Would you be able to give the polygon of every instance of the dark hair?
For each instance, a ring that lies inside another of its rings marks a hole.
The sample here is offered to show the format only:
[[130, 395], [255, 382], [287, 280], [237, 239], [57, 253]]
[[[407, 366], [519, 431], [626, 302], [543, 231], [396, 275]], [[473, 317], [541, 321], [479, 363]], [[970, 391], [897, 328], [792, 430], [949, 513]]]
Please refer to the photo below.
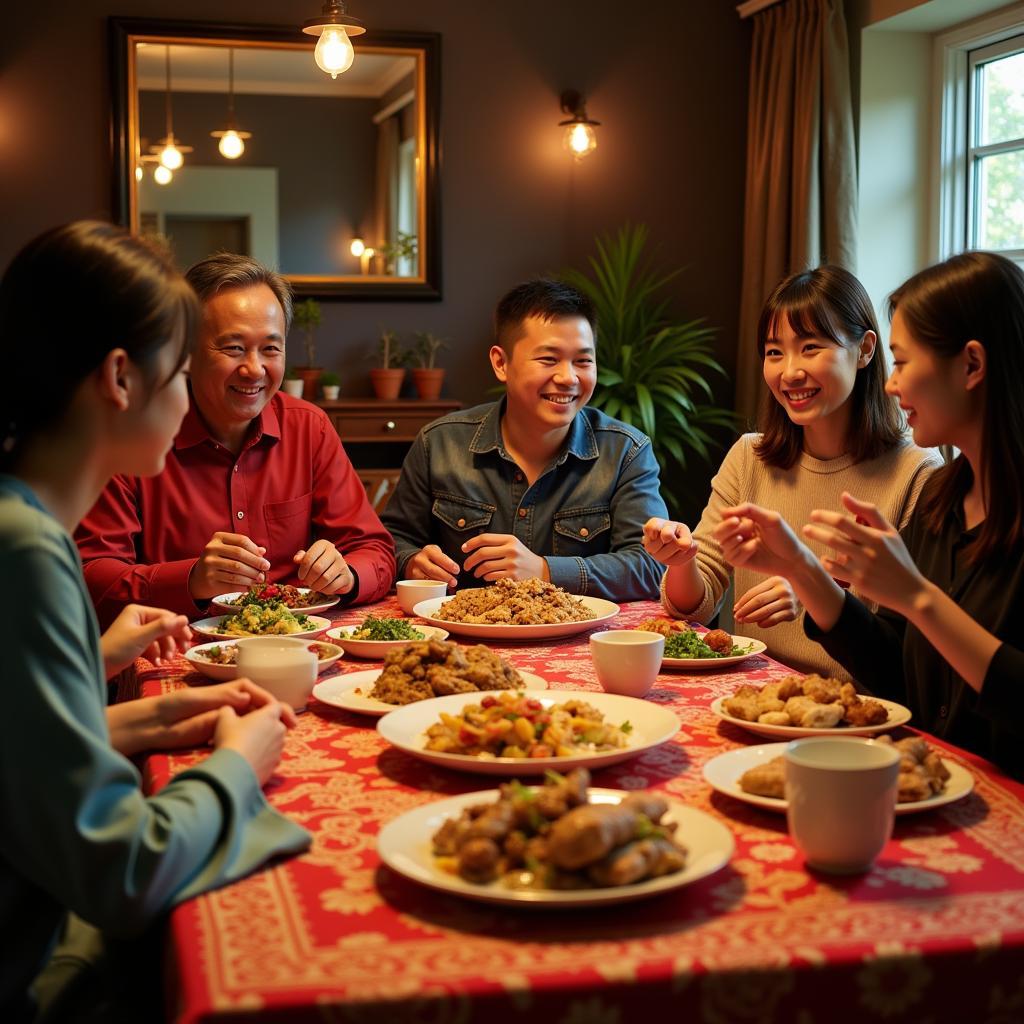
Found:
[[293, 313], [293, 291], [291, 285], [279, 274], [249, 256], [222, 251], [208, 256], [189, 267], [184, 275], [203, 304], [222, 290], [265, 285], [274, 293], [284, 313], [286, 335], [291, 326]]
[[576, 317], [584, 318], [596, 334], [596, 313], [594, 305], [589, 297], [566, 283], [554, 279], [538, 278], [524, 282], [507, 293], [497, 304], [494, 319], [495, 342], [507, 350], [514, 344], [523, 323], [528, 317], [537, 317], [547, 322], [557, 319]]
[[[1024, 407], [1021, 396], [1024, 385], [1024, 273], [1013, 261], [994, 253], [975, 251], [954, 256], [911, 277], [889, 297], [889, 317], [899, 312], [910, 336], [944, 360], [957, 356], [971, 339], [979, 342], [986, 351], [985, 393], [981, 441], [981, 484], [987, 515], [969, 557], [974, 563], [995, 555], [1001, 558], [1024, 544], [1024, 497], [1019, 474], [1024, 463]], [[971, 466], [962, 455], [934, 473], [918, 505], [926, 526], [935, 533], [967, 494], [974, 480]]]
[[[855, 276], [841, 267], [825, 265], [790, 275], [777, 285], [763, 306], [757, 328], [758, 352], [763, 361], [768, 341], [785, 319], [798, 337], [824, 337], [844, 347], [858, 344], [869, 329], [878, 335], [878, 327], [871, 301], [863, 286]], [[898, 444], [904, 436], [904, 423], [896, 401], [885, 393], [886, 367], [880, 344], [869, 363], [857, 371], [853, 390], [847, 447], [856, 462], [878, 457]], [[765, 396], [762, 414], [762, 436], [754, 447], [756, 455], [768, 465], [787, 470], [797, 462], [803, 449], [803, 428], [793, 423], [770, 391]]]
[[[63, 418], [84, 378], [98, 367], [113, 348], [123, 348], [148, 377], [163, 346], [175, 342], [179, 347], [175, 375], [187, 358], [199, 324], [200, 310], [195, 294], [165, 254], [122, 229], [104, 222], [80, 221], [49, 230], [30, 242], [16, 255], [0, 281], [0, 347], [4, 362], [3, 382], [0, 386], [0, 469], [9, 470], [19, 461], [24, 444]], [[48, 384], [46, 400], [25, 386], [25, 377], [39, 372], [43, 361]]]

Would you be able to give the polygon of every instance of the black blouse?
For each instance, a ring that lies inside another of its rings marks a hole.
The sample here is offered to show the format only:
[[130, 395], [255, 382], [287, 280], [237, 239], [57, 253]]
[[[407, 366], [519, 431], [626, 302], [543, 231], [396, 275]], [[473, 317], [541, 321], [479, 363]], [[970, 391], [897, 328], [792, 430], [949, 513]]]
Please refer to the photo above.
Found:
[[921, 574], [941, 588], [977, 622], [1003, 642], [994, 654], [979, 694], [966, 683], [915, 626], [901, 616], [882, 608], [876, 615], [848, 591], [838, 623], [827, 634], [805, 613], [805, 635], [821, 644], [830, 655], [842, 664], [863, 688], [877, 696], [903, 702], [911, 708], [916, 726], [995, 762], [1013, 777], [1024, 780], [1024, 552], [1010, 552], [979, 565], [968, 564], [966, 550], [981, 528], [966, 529], [960, 507], [937, 534], [930, 531], [916, 512], [901, 535]]

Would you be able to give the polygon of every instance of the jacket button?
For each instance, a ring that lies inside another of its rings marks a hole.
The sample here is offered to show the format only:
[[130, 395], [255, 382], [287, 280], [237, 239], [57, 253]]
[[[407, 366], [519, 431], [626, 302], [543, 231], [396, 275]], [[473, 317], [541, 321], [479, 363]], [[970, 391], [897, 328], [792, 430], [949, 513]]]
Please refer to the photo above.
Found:
[[464, 518], [460, 518], [457, 522], [457, 526], [461, 528], [465, 526], [466, 522]]
[[589, 530], [584, 527], [580, 529], [580, 536], [585, 537], [589, 536]]
[[527, 510], [522, 508], [517, 512], [520, 519], [527, 517]]
[[945, 718], [948, 714], [948, 707], [944, 705], [939, 708], [939, 714], [940, 718]]

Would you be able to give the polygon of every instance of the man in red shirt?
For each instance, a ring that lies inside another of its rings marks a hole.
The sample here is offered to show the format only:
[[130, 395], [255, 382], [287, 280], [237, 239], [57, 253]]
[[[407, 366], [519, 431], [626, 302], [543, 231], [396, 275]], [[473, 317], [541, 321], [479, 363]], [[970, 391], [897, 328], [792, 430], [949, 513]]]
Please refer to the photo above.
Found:
[[344, 595], [344, 603], [375, 601], [388, 591], [395, 575], [394, 542], [374, 512], [328, 417], [316, 406], [280, 393], [292, 307], [290, 286], [278, 275], [245, 256], [218, 253], [195, 264], [186, 275], [203, 303], [203, 318], [191, 363], [190, 407], [159, 477], [114, 477], [76, 533], [86, 580], [102, 624], [109, 623], [126, 603], [137, 602], [196, 616], [207, 599], [265, 581], [293, 581], [324, 593]]

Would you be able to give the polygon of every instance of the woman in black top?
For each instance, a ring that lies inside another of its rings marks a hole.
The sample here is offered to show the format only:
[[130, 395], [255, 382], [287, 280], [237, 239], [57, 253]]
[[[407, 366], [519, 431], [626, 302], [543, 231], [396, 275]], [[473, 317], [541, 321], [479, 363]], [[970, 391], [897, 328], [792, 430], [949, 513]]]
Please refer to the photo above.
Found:
[[[973, 252], [956, 256], [911, 278], [890, 297], [891, 345], [895, 365], [886, 388], [899, 399], [918, 446], [953, 445], [960, 454], [929, 479], [908, 527], [900, 535], [873, 506], [844, 494], [845, 511], [816, 510], [802, 532], [836, 552], [819, 562], [777, 514], [748, 504], [725, 510], [717, 536], [729, 561], [787, 577], [806, 609], [805, 630], [872, 692], [908, 702], [922, 728], [996, 761], [1013, 776], [1024, 777], [1024, 416], [1024, 272], [1012, 262], [993, 253]], [[884, 609], [876, 615], [837, 585], [833, 576], [849, 581]]]

